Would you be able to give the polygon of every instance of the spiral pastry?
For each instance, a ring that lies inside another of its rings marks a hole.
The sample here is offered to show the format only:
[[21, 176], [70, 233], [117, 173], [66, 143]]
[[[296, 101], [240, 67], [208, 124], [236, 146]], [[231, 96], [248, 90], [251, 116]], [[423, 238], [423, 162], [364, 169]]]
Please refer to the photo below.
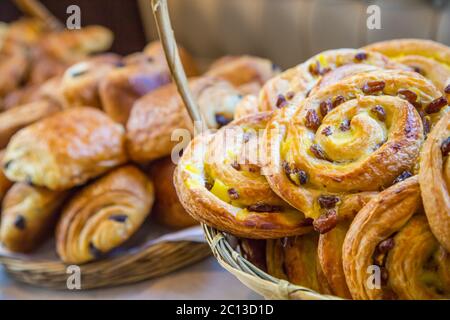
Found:
[[365, 47], [362, 49], [378, 52], [387, 56], [393, 60], [411, 67], [417, 72], [430, 79], [436, 86], [440, 90], [450, 98], [450, 48], [442, 44], [430, 40], [412, 39], [397, 39], [395, 40], [385, 41], [372, 44]]
[[66, 192], [52, 191], [44, 188], [36, 187], [23, 183], [15, 183], [8, 191], [5, 196], [2, 206], [0, 234], [0, 240], [5, 247], [12, 251], [19, 252], [30, 252], [41, 244], [51, 232], [52, 228], [55, 224], [60, 208], [68, 193]]
[[420, 164], [419, 178], [421, 191], [426, 214], [432, 231], [443, 247], [450, 252], [450, 198], [449, 194], [450, 186], [450, 162], [449, 158], [450, 146], [450, 112], [440, 120], [428, 137], [423, 147]]
[[[388, 69], [392, 69], [396, 68], [405, 69], [405, 66], [391, 61], [383, 55], [376, 52], [371, 52], [361, 49], [337, 49], [323, 52], [314, 56], [303, 63], [284, 72], [268, 81], [264, 86], [261, 91], [259, 99], [259, 111], [265, 111], [274, 110], [289, 105], [295, 105], [309, 95], [310, 92], [322, 77], [328, 73], [338, 68], [348, 65], [363, 64], [365, 69], [368, 65], [377, 68]], [[352, 73], [358, 72], [355, 68]]]
[[318, 260], [317, 247], [319, 235], [315, 232], [295, 237], [273, 240], [267, 240], [266, 256], [267, 262], [267, 272], [275, 277], [286, 280], [294, 284], [306, 287], [318, 292], [329, 295], [330, 291], [327, 281], [324, 277]]
[[413, 177], [394, 185], [382, 192], [366, 205], [357, 215], [351, 225], [343, 243], [343, 264], [346, 280], [353, 299], [441, 299], [450, 297], [450, 256], [434, 237], [423, 214], [419, 185], [417, 177]]
[[141, 225], [149, 214], [154, 201], [153, 184], [143, 173], [133, 166], [126, 166], [114, 170], [96, 181], [88, 185], [75, 195], [63, 209], [62, 215], [58, 223], [56, 233], [57, 253], [65, 263], [84, 263], [99, 258], [104, 254], [120, 245], [132, 236]]
[[267, 177], [271, 186], [282, 198], [309, 217], [317, 219], [322, 215], [327, 221], [330, 215], [333, 223], [316, 227], [321, 232], [327, 232], [337, 220], [333, 217], [354, 215], [370, 196], [370, 192], [376, 192], [391, 185], [396, 178], [401, 179], [411, 175], [418, 158], [420, 148], [424, 138], [424, 128], [429, 128], [450, 108], [446, 105], [439, 105], [441, 94], [432, 83], [417, 73], [397, 70], [379, 70], [355, 75], [321, 89], [304, 101], [298, 109], [288, 108], [279, 109], [268, 125], [266, 139]]
[[260, 113], [236, 120], [218, 131], [215, 135], [205, 134], [196, 137], [189, 145], [185, 151], [176, 170], [174, 178], [177, 193], [184, 207], [194, 218], [216, 228], [244, 238], [275, 238], [299, 234], [309, 231], [311, 221], [305, 218], [303, 214], [290, 207], [272, 191], [261, 172], [262, 162], [259, 139], [260, 140], [269, 117], [270, 113]]

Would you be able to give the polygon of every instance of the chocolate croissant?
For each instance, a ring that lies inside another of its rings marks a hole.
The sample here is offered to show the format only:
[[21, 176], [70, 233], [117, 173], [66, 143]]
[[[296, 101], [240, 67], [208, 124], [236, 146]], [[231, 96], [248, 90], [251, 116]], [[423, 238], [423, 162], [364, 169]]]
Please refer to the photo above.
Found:
[[385, 190], [373, 199], [357, 214], [348, 231], [343, 244], [343, 265], [348, 287], [354, 299], [435, 299], [450, 298], [450, 256], [434, 237], [423, 213], [419, 185], [417, 177], [412, 177]]
[[24, 183], [15, 183], [8, 191], [3, 201], [1, 217], [0, 238], [1, 243], [7, 248], [12, 251], [19, 252], [30, 252], [41, 244], [46, 237], [50, 235], [52, 228], [55, 224], [59, 209], [66, 197], [67, 192], [52, 191], [45, 188], [37, 187]]
[[421, 155], [419, 175], [419, 179], [422, 197], [426, 215], [432, 231], [434, 235], [445, 249], [450, 253], [450, 162], [449, 158], [450, 146], [450, 113], [447, 113], [436, 125], [428, 137], [423, 147]]
[[[126, 126], [127, 132], [127, 150], [132, 160], [139, 162], [146, 162], [169, 155], [174, 147], [178, 142], [171, 139], [171, 135], [175, 129], [187, 129], [193, 132], [193, 126], [185, 107], [174, 84], [168, 84], [149, 93], [136, 101], [132, 109]], [[208, 77], [203, 77], [190, 80], [190, 87], [209, 128], [217, 128], [226, 124], [232, 120], [235, 106], [242, 98], [241, 94], [227, 81]]]
[[445, 114], [449, 107], [438, 103], [443, 98], [441, 92], [429, 81], [417, 73], [397, 70], [378, 70], [370, 72], [359, 73], [319, 90], [301, 103], [298, 108], [283, 108], [278, 110], [267, 126], [265, 143], [268, 159], [267, 166], [268, 174], [267, 178], [272, 188], [286, 201], [309, 217], [317, 220], [316, 229], [322, 233], [328, 232], [337, 221], [336, 216], [353, 216], [373, 193], [389, 186], [396, 180], [411, 176], [417, 162], [425, 133]]
[[114, 167], [126, 161], [124, 128], [117, 124], [101, 111], [97, 109], [85, 107], [75, 107], [57, 113], [25, 128], [15, 134], [8, 145], [2, 163], [5, 174], [11, 181], [27, 182], [54, 190], [65, 190], [84, 183], [90, 179], [100, 175]]
[[142, 224], [150, 212], [154, 199], [153, 183], [136, 167], [128, 165], [114, 170], [83, 188], [73, 197], [63, 209], [62, 214], [57, 226], [56, 235], [56, 243], [58, 255], [64, 262], [80, 264], [100, 258], [104, 254], [119, 246], [132, 236]]
[[259, 145], [266, 123], [270, 117], [270, 113], [260, 113], [236, 120], [221, 129], [213, 136], [207, 133], [195, 137], [184, 152], [174, 175], [174, 183], [181, 202], [185, 208], [195, 219], [221, 230], [240, 237], [258, 239], [275, 238], [301, 234], [311, 231], [311, 221], [305, 218], [304, 214], [295, 210], [287, 204], [272, 191], [261, 170], [264, 160]]
[[396, 61], [411, 67], [417, 72], [428, 78], [434, 83], [436, 87], [444, 93], [450, 94], [450, 48], [442, 44], [430, 40], [414, 39], [397, 39], [395, 40], [383, 41], [368, 45], [363, 49], [381, 53]]

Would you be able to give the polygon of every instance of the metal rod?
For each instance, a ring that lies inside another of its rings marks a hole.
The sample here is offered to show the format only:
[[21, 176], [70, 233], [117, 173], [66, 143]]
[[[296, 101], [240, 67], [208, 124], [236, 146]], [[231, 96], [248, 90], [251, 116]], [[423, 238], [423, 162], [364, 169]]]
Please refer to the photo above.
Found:
[[162, 43], [167, 61], [169, 67], [180, 94], [191, 118], [194, 123], [195, 129], [199, 132], [206, 127], [198, 107], [192, 95], [185, 72], [180, 59], [177, 46], [168, 11], [167, 0], [151, 0], [153, 12], [157, 26], [159, 37]]

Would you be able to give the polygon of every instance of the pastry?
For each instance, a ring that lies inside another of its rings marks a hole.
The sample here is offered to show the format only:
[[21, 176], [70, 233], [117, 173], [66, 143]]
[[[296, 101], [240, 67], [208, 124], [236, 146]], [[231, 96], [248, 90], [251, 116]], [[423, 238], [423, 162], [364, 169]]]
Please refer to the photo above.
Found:
[[278, 278], [287, 280], [292, 283], [301, 286], [314, 290], [320, 293], [326, 294], [330, 293], [327, 282], [324, 278], [318, 260], [317, 251], [318, 233], [310, 233], [304, 235], [288, 238], [267, 241], [267, 267], [268, 273]]
[[171, 76], [169, 71], [166, 66], [155, 63], [146, 62], [127, 65], [114, 69], [101, 80], [99, 88], [99, 92], [101, 99], [101, 104], [104, 111], [114, 120], [124, 125], [126, 125], [131, 109], [135, 101], [149, 92], [170, 82]]
[[266, 245], [267, 240], [252, 239], [240, 238], [238, 242], [240, 251], [243, 257], [250, 262], [263, 271], [267, 272], [266, 255]]
[[185, 210], [178, 199], [173, 182], [173, 174], [176, 166], [172, 161], [170, 157], [167, 157], [156, 161], [151, 164], [150, 172], [151, 178], [155, 185], [155, 192], [156, 202], [152, 213], [156, 221], [165, 226], [175, 229], [183, 229], [198, 224]]
[[442, 44], [430, 40], [414, 39], [398, 39], [394, 40], [384, 41], [368, 45], [363, 49], [381, 53], [396, 61], [411, 67], [417, 72], [430, 79], [436, 86], [440, 90], [450, 98], [450, 48]]
[[30, 252], [41, 244], [49, 234], [56, 221], [58, 210], [63, 202], [67, 193], [65, 192], [52, 191], [44, 188], [32, 186], [25, 183], [15, 183], [9, 190], [4, 198], [2, 206], [0, 236], [0, 240], [3, 245], [11, 251], [20, 252]]
[[227, 56], [220, 58], [214, 62], [206, 73], [207, 76], [222, 78], [226, 80], [238, 88], [241, 93], [246, 94], [258, 94], [260, 89], [267, 81], [275, 76], [279, 73], [279, 68], [270, 61], [270, 60], [252, 56], [248, 56]]
[[221, 230], [240, 237], [257, 239], [276, 238], [300, 234], [311, 231], [311, 222], [300, 212], [295, 210], [289, 206], [271, 190], [261, 170], [264, 161], [259, 146], [266, 123], [270, 117], [270, 113], [261, 113], [239, 119], [222, 128], [214, 135], [204, 133], [194, 138], [184, 152], [174, 175], [174, 183], [181, 202], [187, 211], [197, 220]]
[[354, 299], [435, 299], [450, 298], [450, 255], [439, 244], [430, 229], [422, 210], [420, 191], [417, 177], [412, 177], [385, 190], [373, 199], [358, 213], [345, 237], [343, 248], [343, 264], [345, 275], [350, 292]]
[[[178, 141], [172, 141], [171, 136], [175, 129], [180, 129], [193, 131], [193, 126], [185, 107], [179, 95], [175, 84], [168, 84], [149, 93], [136, 101], [132, 109], [126, 126], [127, 132], [127, 150], [132, 160], [139, 162], [146, 162], [169, 155]], [[235, 106], [242, 98], [241, 94], [230, 84], [224, 80], [207, 77], [202, 77], [189, 80], [192, 93], [209, 128], [217, 128], [226, 124], [232, 120]]]
[[53, 102], [48, 100], [41, 100], [39, 101], [33, 102], [15, 107], [4, 112], [0, 113], [0, 148], [6, 147], [11, 137], [19, 130], [35, 122], [53, 114], [60, 110], [59, 106]]
[[450, 144], [450, 113], [448, 113], [438, 123], [428, 137], [422, 149], [420, 162], [419, 179], [423, 202], [430, 227], [434, 235], [445, 249], [450, 253], [450, 197], [449, 193], [450, 187], [450, 162], [449, 158]]
[[[144, 54], [150, 62], [153, 62], [159, 65], [167, 66], [167, 61], [165, 55], [164, 50], [160, 41], [153, 41], [146, 46], [143, 51]], [[187, 76], [190, 77], [198, 76], [199, 74], [198, 67], [193, 58], [186, 49], [179, 45], [177, 47], [181, 62], [184, 70]]]
[[[12, 185], [13, 184], [4, 174], [2, 170], [0, 170], [0, 201], [3, 199], [6, 193]], [[1, 149], [0, 154], [0, 162], [3, 159], [5, 151]]]
[[86, 107], [75, 107], [57, 113], [25, 128], [15, 134], [8, 145], [2, 164], [6, 176], [13, 181], [29, 182], [39, 186], [46, 187], [52, 190], [64, 190], [80, 185], [93, 178], [126, 161], [124, 128], [120, 125], [115, 123], [105, 114], [97, 109]]
[[[336, 217], [353, 216], [373, 193], [389, 186], [397, 179], [403, 179], [413, 174], [425, 134], [450, 107], [438, 103], [443, 97], [433, 84], [417, 73], [397, 70], [379, 70], [354, 75], [321, 89], [302, 102], [298, 108], [283, 108], [278, 110], [267, 126], [265, 145], [267, 157], [267, 178], [272, 188], [287, 202], [313, 219], [318, 219], [316, 229], [322, 233], [328, 232], [337, 221]], [[303, 182], [299, 180], [299, 174], [304, 177]]]
[[106, 54], [87, 59], [68, 68], [65, 72], [60, 85], [60, 89], [64, 104], [64, 107], [69, 107], [86, 106], [98, 108], [102, 108], [99, 92], [99, 87], [102, 80], [113, 70], [122, 66], [121, 58], [114, 54]]
[[2, 98], [14, 90], [18, 88], [25, 77], [28, 70], [29, 61], [25, 47], [12, 41], [5, 41], [0, 47], [0, 98]]
[[58, 256], [66, 263], [79, 264], [97, 259], [122, 244], [133, 235], [142, 224], [150, 212], [154, 199], [153, 183], [136, 167], [128, 165], [128, 166], [118, 168], [112, 171], [81, 189], [67, 204], [62, 211], [62, 215], [58, 223], [56, 231], [56, 243]]
[[296, 105], [307, 96], [321, 78], [329, 72], [346, 65], [359, 64], [369, 65], [385, 69], [407, 69], [405, 66], [391, 61], [383, 55], [375, 52], [370, 52], [360, 49], [338, 49], [323, 52], [314, 56], [303, 63], [296, 66], [283, 72], [266, 83], [262, 89], [259, 98], [259, 110], [262, 111], [274, 110], [287, 105]]

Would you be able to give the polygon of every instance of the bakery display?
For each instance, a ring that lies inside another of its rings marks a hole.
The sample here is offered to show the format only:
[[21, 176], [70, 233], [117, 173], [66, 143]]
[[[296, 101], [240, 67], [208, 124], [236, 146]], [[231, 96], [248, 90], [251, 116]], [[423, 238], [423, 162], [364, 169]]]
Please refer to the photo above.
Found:
[[[244, 282], [267, 297], [280, 296], [258, 281], [268, 277], [263, 270], [273, 277], [283, 291], [288, 280], [293, 287], [289, 294], [304, 290], [313, 298], [337, 296], [348, 299], [450, 299], [449, 221], [448, 164], [450, 109], [448, 98], [448, 47], [434, 42], [408, 39], [384, 42], [359, 49], [341, 49], [325, 51], [267, 81], [258, 92], [245, 96], [235, 107], [234, 120], [215, 132], [211, 131], [195, 137], [184, 151], [175, 173], [174, 181], [181, 203], [194, 218], [206, 224], [207, 238], [216, 249], [222, 265], [232, 260], [245, 273], [250, 267], [252, 274]], [[240, 253], [255, 266], [249, 267], [228, 245], [228, 235], [220, 239], [221, 231], [241, 238], [239, 244]], [[255, 202], [259, 202], [265, 210], [255, 210]], [[252, 138], [256, 130], [259, 138]]]

